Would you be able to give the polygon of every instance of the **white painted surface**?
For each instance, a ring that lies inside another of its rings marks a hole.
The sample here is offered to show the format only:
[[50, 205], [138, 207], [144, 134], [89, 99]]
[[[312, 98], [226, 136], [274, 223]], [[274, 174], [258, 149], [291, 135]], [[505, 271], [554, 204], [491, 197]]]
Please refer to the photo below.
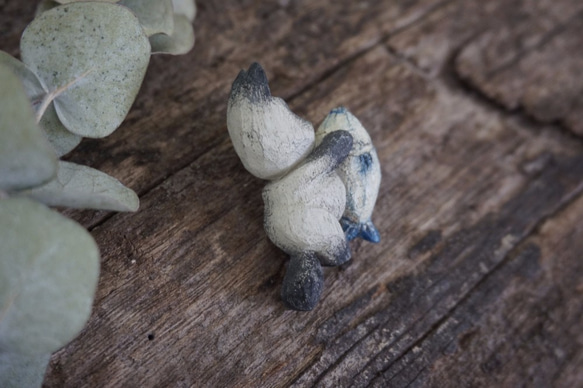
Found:
[[[378, 194], [381, 178], [381, 171], [378, 157], [369, 135], [358, 119], [343, 107], [332, 110], [317, 130], [315, 141], [319, 144], [326, 135], [338, 130], [346, 130], [353, 136], [353, 147], [345, 161], [339, 167], [337, 171], [346, 187], [347, 199], [344, 217], [356, 224], [362, 224], [370, 221]], [[362, 161], [366, 154], [370, 155], [370, 164], [365, 172]]]
[[249, 73], [242, 72], [242, 82], [233, 88], [227, 112], [227, 125], [235, 150], [248, 171], [259, 178], [271, 180], [263, 192], [265, 207], [264, 225], [267, 233], [272, 242], [287, 253], [293, 255], [308, 251], [315, 252], [323, 264], [334, 265], [338, 252], [347, 250], [347, 242], [339, 222], [346, 206], [346, 191], [341, 179], [332, 169], [333, 159], [329, 154], [315, 159], [306, 158], [315, 147], [315, 134], [312, 124], [294, 114], [283, 100], [269, 95], [265, 88], [260, 88], [258, 72], [249, 77]]
[[227, 125], [235, 150], [246, 168], [250, 173], [262, 179], [272, 180], [285, 174], [294, 166], [306, 157], [313, 149], [315, 136], [312, 124], [291, 112], [284, 101], [279, 98], [269, 97], [263, 101], [253, 101], [244, 95], [233, 96], [229, 104], [227, 116]]

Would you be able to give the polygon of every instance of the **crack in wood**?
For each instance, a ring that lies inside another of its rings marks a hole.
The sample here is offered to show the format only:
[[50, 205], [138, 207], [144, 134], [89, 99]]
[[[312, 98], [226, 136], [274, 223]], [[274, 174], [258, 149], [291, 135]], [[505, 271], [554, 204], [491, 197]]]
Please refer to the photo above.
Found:
[[538, 120], [528, 113], [526, 109], [521, 105], [513, 109], [509, 109], [501, 102], [485, 93], [481, 88], [477, 87], [474, 83], [467, 79], [456, 70], [456, 63], [460, 54], [471, 40], [476, 38], [472, 38], [452, 52], [441, 74], [442, 78], [448, 86], [454, 90], [462, 92], [471, 97], [478, 103], [482, 105], [511, 117], [515, 117], [533, 129], [548, 128], [549, 126], [560, 133], [567, 139], [583, 144], [583, 138], [576, 135], [560, 121], [556, 121], [551, 123], [545, 123]]

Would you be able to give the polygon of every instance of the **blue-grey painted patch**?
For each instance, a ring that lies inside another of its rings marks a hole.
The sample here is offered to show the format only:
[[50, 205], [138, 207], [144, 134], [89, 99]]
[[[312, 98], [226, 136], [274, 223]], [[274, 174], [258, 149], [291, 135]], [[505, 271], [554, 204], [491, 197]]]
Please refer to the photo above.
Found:
[[340, 221], [343, 230], [348, 241], [352, 241], [353, 240], [357, 237], [360, 231], [360, 224], [356, 223], [354, 223], [348, 219], [344, 217], [342, 217]]
[[373, 160], [372, 156], [369, 151], [368, 153], [364, 153], [359, 156], [360, 170], [359, 169], [360, 174], [365, 175], [366, 175], [371, 168], [373, 164]]
[[345, 107], [341, 106], [336, 108], [335, 108], [330, 111], [330, 114], [344, 114], [348, 111], [347, 110]]
[[358, 237], [370, 242], [375, 243], [380, 242], [380, 234], [377, 229], [372, 222], [373, 221], [368, 221], [364, 223], [355, 223], [349, 220], [348, 218], [342, 217], [340, 221], [343, 230], [348, 241], [351, 241]]
[[380, 234], [377, 229], [372, 222], [373, 221], [368, 221], [368, 222], [361, 224], [361, 230], [359, 236], [365, 240], [373, 243], [377, 243], [380, 242]]
[[347, 190], [346, 193], [346, 203], [345, 208], [353, 212], [355, 211], [356, 203], [355, 205], [354, 197], [352, 192]]

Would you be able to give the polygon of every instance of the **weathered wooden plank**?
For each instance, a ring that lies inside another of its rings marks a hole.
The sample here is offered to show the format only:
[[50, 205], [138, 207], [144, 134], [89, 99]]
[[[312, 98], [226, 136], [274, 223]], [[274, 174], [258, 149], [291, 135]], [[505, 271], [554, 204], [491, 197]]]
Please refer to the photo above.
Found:
[[[391, 364], [387, 363], [373, 381], [373, 386], [430, 386], [434, 387], [453, 386], [513, 386], [568, 387], [579, 386], [583, 380], [580, 355], [583, 347], [583, 290], [580, 274], [583, 270], [581, 255], [583, 251], [581, 216], [583, 212], [583, 198], [579, 198], [574, 205], [541, 226], [535, 234], [514, 250], [449, 313], [447, 318], [438, 323], [429, 334]], [[578, 369], [568, 370], [578, 364]]]
[[542, 122], [558, 122], [579, 135], [583, 135], [583, 126], [580, 119], [583, 109], [583, 102], [581, 98], [583, 91], [580, 68], [583, 57], [579, 49], [583, 43], [583, 12], [573, 12], [571, 19], [556, 26], [532, 47], [517, 52], [516, 48], [506, 48], [509, 59], [502, 63], [489, 59], [501, 51], [501, 47], [515, 32], [511, 30], [504, 33], [487, 33], [465, 48], [461, 53], [456, 64], [459, 75], [487, 96], [501, 104], [507, 109], [512, 110], [523, 108], [527, 114]]
[[[552, 130], [524, 128], [524, 124], [475, 103], [463, 93], [448, 88], [439, 81], [428, 81], [409, 69], [380, 46], [338, 70], [293, 101], [292, 108], [318, 122], [330, 108], [343, 103], [350, 108], [369, 129], [378, 150], [384, 177], [375, 221], [384, 236], [381, 245], [354, 244], [354, 261], [344, 269], [326, 269], [326, 290], [315, 313], [286, 312], [278, 298], [285, 256], [268, 242], [262, 229], [262, 207], [260, 194], [263, 183], [246, 174], [227, 139], [145, 195], [140, 213], [117, 216], [92, 232], [104, 250], [102, 274], [93, 319], [79, 338], [53, 357], [47, 386], [154, 386], [229, 385], [266, 386], [307, 385], [317, 382], [330, 386], [362, 378], [369, 381], [367, 364], [383, 357], [382, 352], [403, 353], [449, 313], [537, 225], [581, 189], [583, 162], [575, 157], [582, 149]], [[435, 237], [419, 245], [429, 233]]]
[[401, 56], [432, 76], [439, 74], [445, 67], [445, 71], [453, 71], [470, 86], [492, 101], [510, 111], [522, 109], [530, 116], [544, 123], [559, 122], [577, 134], [583, 134], [583, 127], [579, 119], [582, 109], [583, 82], [580, 77], [581, 51], [583, 25], [582, 21], [583, 3], [573, 0], [550, 1], [546, 0], [533, 3], [529, 1], [494, 2], [474, 1], [454, 1], [441, 8], [411, 28], [406, 29], [388, 39], [388, 46]]
[[[307, 1], [287, 2], [198, 2], [200, 13], [195, 25], [198, 41], [194, 52], [185, 57], [155, 57], [137, 103], [123, 127], [108, 139], [86, 140], [70, 159], [107, 171], [142, 193], [142, 210], [136, 214], [119, 214], [103, 223], [107, 213], [69, 213], [93, 229], [103, 255], [101, 279], [92, 319], [80, 337], [53, 357], [46, 381], [46, 387], [108, 386], [117, 387], [374, 385], [378, 386], [537, 385], [576, 386], [582, 380], [581, 297], [581, 198], [583, 175], [582, 144], [549, 127], [526, 122], [472, 97], [443, 78], [440, 70], [464, 49], [457, 63], [472, 57], [472, 47], [488, 60], [484, 71], [472, 61], [472, 72], [508, 71], [506, 81], [521, 82], [522, 74], [509, 71], [525, 62], [527, 76], [542, 71], [542, 86], [547, 87], [548, 57], [565, 58], [565, 47], [576, 43], [574, 20], [565, 24], [582, 6], [580, 1], [445, 1], [429, 0], [341, 2]], [[353, 245], [353, 261], [342, 268], [326, 268], [325, 292], [319, 307], [311, 313], [286, 312], [278, 299], [286, 256], [269, 243], [262, 228], [262, 183], [244, 171], [228, 140], [225, 124], [226, 96], [238, 69], [258, 59], [268, 70], [274, 94], [290, 99], [292, 108], [317, 124], [331, 107], [343, 104], [350, 108], [370, 130], [382, 164], [384, 178], [374, 219], [384, 238], [379, 246], [358, 242]], [[28, 3], [0, 0], [0, 47], [16, 55], [19, 32], [33, 15]], [[564, 60], [571, 67], [583, 62], [578, 56]], [[538, 55], [545, 67], [540, 69], [531, 57]], [[483, 85], [471, 84], [487, 95]]]
[[[522, 330], [528, 335], [530, 328], [548, 320], [548, 311], [569, 316], [564, 325], [554, 329], [537, 349], [526, 345], [517, 352], [517, 359], [511, 361], [513, 347], [507, 348], [502, 362], [508, 365], [500, 373], [501, 386], [514, 386], [533, 378], [545, 383], [556, 377], [560, 363], [548, 366], [542, 358], [556, 346], [563, 346], [570, 338], [560, 338], [563, 328], [581, 334], [583, 307], [578, 290], [581, 249], [571, 241], [581, 227], [572, 225], [581, 215], [581, 206], [569, 208], [571, 220], [559, 233], [549, 228], [554, 240], [567, 238], [568, 248], [563, 250], [569, 265], [559, 262], [540, 270], [538, 261], [551, 262], [558, 255], [547, 251], [544, 257], [539, 246], [529, 242], [515, 252], [516, 244], [541, 225], [532, 221], [542, 216], [536, 212], [554, 212], [558, 207], [546, 209], [535, 204], [542, 198], [561, 196], [556, 190], [564, 189], [555, 179], [565, 182], [568, 175], [574, 172], [577, 196], [583, 188], [580, 178], [583, 167], [583, 160], [579, 157], [547, 168], [528, 188], [504, 205], [498, 213], [488, 215], [477, 223], [446, 240], [417, 276], [405, 277], [387, 286], [391, 294], [391, 301], [364, 322], [336, 339], [326, 351], [328, 357], [323, 357], [297, 381], [300, 386], [315, 381], [321, 386], [342, 386], [350, 384], [357, 386], [427, 386], [429, 380], [436, 386], [498, 386], [499, 381], [488, 380], [491, 371], [487, 359], [480, 362], [475, 349], [459, 349], [471, 340], [484, 344], [502, 343]], [[471, 328], [490, 317], [488, 311], [498, 319], [491, 327]], [[562, 298], [546, 294], [564, 286], [566, 296]], [[446, 364], [441, 358], [455, 353], [459, 357]], [[576, 341], [563, 351], [575, 352], [580, 345]], [[533, 292], [527, 307], [522, 298]], [[561, 200], [549, 201], [560, 207]], [[455, 369], [458, 375], [450, 375], [450, 369]], [[540, 284], [533, 282], [533, 278], [541, 280]], [[508, 309], [500, 312], [502, 305]], [[545, 272], [541, 278], [537, 272]], [[564, 354], [562, 361], [568, 364]], [[535, 386], [551, 386], [543, 383]]]
[[20, 52], [18, 48], [21, 34], [28, 23], [33, 19], [35, 7], [17, 1], [9, 0], [0, 0], [0, 50], [6, 51], [12, 55], [16, 55]]
[[[534, 2], [526, 0], [500, 1], [458, 0], [450, 2], [427, 16], [423, 21], [390, 36], [387, 43], [391, 49], [423, 71], [432, 76], [437, 76], [461, 50], [468, 52], [473, 77], [488, 77], [502, 68], [510, 66], [524, 56], [540, 47], [545, 41], [562, 29], [567, 22], [583, 9], [583, 4], [576, 0], [543, 0]], [[498, 95], [487, 93], [494, 98]], [[515, 74], [519, 79], [523, 77], [519, 74]]]

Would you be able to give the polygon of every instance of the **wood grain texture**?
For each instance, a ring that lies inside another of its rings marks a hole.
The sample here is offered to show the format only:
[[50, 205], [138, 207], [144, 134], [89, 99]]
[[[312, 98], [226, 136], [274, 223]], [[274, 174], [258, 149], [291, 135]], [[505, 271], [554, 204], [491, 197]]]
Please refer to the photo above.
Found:
[[[533, 2], [496, 0], [488, 1], [372, 0], [365, 2], [297, 1], [230, 1], [198, 1], [195, 51], [184, 57], [154, 57], [137, 102], [123, 126], [107, 139], [85, 141], [66, 159], [95, 167], [115, 176], [141, 194], [141, 210], [134, 214], [66, 211], [90, 229], [102, 252], [101, 278], [91, 320], [78, 338], [53, 356], [45, 382], [46, 387], [353, 386], [403, 387], [408, 386], [581, 386], [583, 379], [583, 274], [581, 234], [583, 230], [583, 142], [563, 130], [573, 102], [551, 87], [559, 115], [551, 120], [509, 107], [484, 90], [495, 83], [481, 78], [482, 66], [504, 67], [505, 80], [498, 87], [517, 93], [524, 89], [509, 87], [510, 80], [526, 86], [532, 74], [548, 74], [547, 57], [570, 68], [583, 65], [580, 55], [548, 37], [553, 32], [574, 44], [580, 1], [570, 0]], [[273, 95], [284, 97], [294, 111], [318, 125], [332, 107], [344, 104], [363, 122], [377, 148], [383, 176], [374, 221], [383, 239], [378, 245], [359, 242], [352, 245], [353, 260], [346, 266], [325, 269], [325, 289], [319, 306], [310, 314], [285, 310], [278, 297], [287, 257], [269, 242], [263, 230], [262, 182], [244, 171], [227, 136], [225, 118], [228, 93], [236, 73], [257, 59], [269, 73]], [[32, 16], [29, 7], [15, 0], [0, 1], [0, 48], [17, 55], [18, 34]], [[517, 39], [504, 50], [495, 48], [503, 31]], [[471, 59], [487, 52], [492, 62]], [[526, 61], [532, 72], [515, 69]], [[550, 78], [540, 77], [541, 87], [551, 84]]]
[[583, 43], [583, 3], [576, 0], [544, 0], [535, 2], [522, 0], [508, 2], [471, 0], [467, 1], [453, 1], [433, 12], [425, 21], [392, 36], [387, 40], [391, 49], [431, 76], [435, 76], [443, 70], [450, 71], [489, 100], [509, 111], [522, 111], [537, 121], [560, 124], [578, 135], [583, 135], [583, 126], [579, 119], [583, 111], [583, 81], [580, 75], [580, 65], [583, 60], [580, 48]]

